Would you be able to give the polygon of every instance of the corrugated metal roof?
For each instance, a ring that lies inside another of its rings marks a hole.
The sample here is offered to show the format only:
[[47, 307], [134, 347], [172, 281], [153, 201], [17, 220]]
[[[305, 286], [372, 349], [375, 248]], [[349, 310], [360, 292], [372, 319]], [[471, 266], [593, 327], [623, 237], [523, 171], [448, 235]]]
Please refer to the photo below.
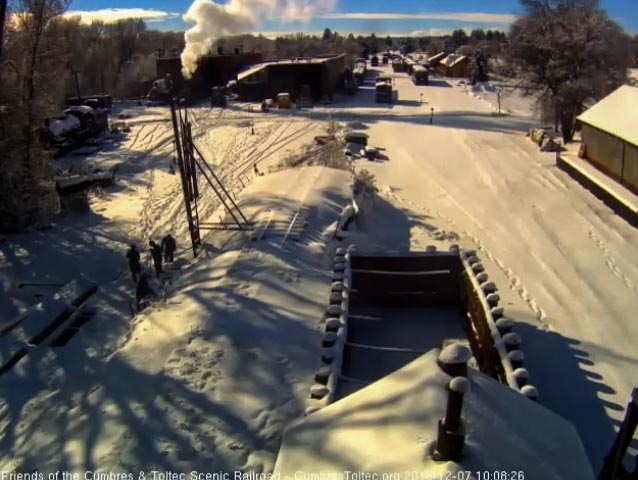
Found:
[[581, 122], [606, 132], [634, 145], [638, 146], [638, 88], [627, 85], [623, 85], [606, 97], [601, 100], [578, 117]]

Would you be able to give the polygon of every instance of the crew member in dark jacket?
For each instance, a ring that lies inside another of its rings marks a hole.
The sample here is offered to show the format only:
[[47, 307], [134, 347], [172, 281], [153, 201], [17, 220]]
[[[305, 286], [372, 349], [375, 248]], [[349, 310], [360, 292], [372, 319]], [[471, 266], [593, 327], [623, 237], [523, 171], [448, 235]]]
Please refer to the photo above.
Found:
[[161, 246], [164, 253], [164, 260], [168, 263], [174, 261], [174, 255], [176, 248], [176, 242], [174, 238], [169, 233], [162, 239]]
[[155, 271], [157, 276], [159, 277], [163, 271], [162, 266], [162, 251], [161, 247], [151, 240], [149, 243], [150, 247], [150, 250], [154, 264]]
[[138, 313], [141, 309], [141, 305], [143, 300], [151, 297], [156, 297], [155, 293], [151, 287], [145, 274], [141, 274], [136, 288], [136, 304]]
[[135, 244], [131, 244], [129, 249], [126, 254], [128, 261], [129, 268], [132, 276], [133, 281], [136, 282], [141, 273], [140, 253], [137, 249]]

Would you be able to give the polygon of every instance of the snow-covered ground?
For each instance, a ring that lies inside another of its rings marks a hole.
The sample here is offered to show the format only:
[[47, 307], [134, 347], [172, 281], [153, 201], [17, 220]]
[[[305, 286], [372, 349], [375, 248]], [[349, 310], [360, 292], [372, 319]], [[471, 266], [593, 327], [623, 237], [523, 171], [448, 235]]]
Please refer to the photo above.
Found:
[[[222, 112], [195, 108], [198, 146], [233, 193], [248, 219], [259, 223], [273, 218], [281, 223], [265, 232], [263, 241], [251, 243], [246, 232], [213, 231], [204, 236], [203, 254], [192, 263], [187, 237], [179, 177], [168, 172], [173, 151], [168, 110], [123, 105], [131, 131], [116, 149], [109, 146], [86, 159], [70, 156], [59, 161], [62, 169], [79, 162], [91, 162], [107, 169], [119, 163], [116, 186], [92, 198], [93, 214], [60, 219], [50, 230], [10, 237], [1, 249], [2, 320], [12, 319], [57, 287], [19, 287], [26, 282], [64, 283], [78, 277], [99, 283], [100, 290], [90, 302], [98, 312], [64, 348], [36, 347], [0, 382], [0, 469], [7, 471], [97, 470], [133, 472], [142, 469], [272, 471], [284, 426], [301, 414], [319, 356], [320, 336], [318, 320], [328, 300], [330, 277], [326, 246], [341, 208], [349, 201], [350, 173], [313, 166], [259, 177], [254, 183], [253, 163], [263, 170], [281, 162], [326, 130], [323, 123], [277, 115], [257, 118], [242, 110]], [[131, 318], [134, 290], [123, 255], [129, 242], [144, 244], [170, 230], [176, 234], [181, 248], [176, 263], [167, 269], [172, 280], [166, 299]], [[299, 242], [285, 241], [281, 233], [302, 205], [310, 209], [309, 222]], [[200, 213], [202, 221], [215, 221], [223, 212], [207, 184], [201, 185]]]
[[[285, 226], [301, 206], [311, 207], [310, 224], [300, 244], [289, 244], [278, 231], [247, 248], [244, 233], [211, 231], [204, 238], [204, 254], [191, 263], [178, 175], [168, 173], [174, 151], [168, 110], [121, 105], [131, 129], [118, 146], [90, 156], [88, 160], [108, 166], [119, 163], [117, 186], [92, 199], [93, 214], [60, 219], [51, 230], [11, 237], [0, 248], [0, 316], [11, 319], [54, 289], [17, 288], [27, 281], [62, 283], [81, 276], [101, 284], [93, 301], [99, 312], [64, 349], [37, 349], [0, 380], [0, 469], [136, 470], [143, 468], [271, 471], [283, 427], [300, 413], [318, 357], [320, 333], [317, 321], [328, 298], [330, 233], [349, 192], [349, 174], [314, 166], [255, 177], [253, 164], [263, 172], [304, 150], [314, 135], [323, 135], [330, 119], [359, 124], [387, 159], [373, 163], [356, 159], [356, 168], [366, 168], [376, 175], [381, 193], [347, 241], [385, 250], [422, 250], [430, 243], [446, 248], [453, 242], [478, 250], [488, 272], [498, 286], [508, 315], [516, 320], [532, 381], [540, 390], [541, 402], [576, 425], [596, 472], [609, 448], [635, 379], [638, 293], [638, 233], [555, 166], [553, 154], [542, 154], [524, 134], [536, 122], [528, 99], [514, 94], [503, 97], [503, 115], [496, 115], [490, 86], [474, 91], [454, 80], [435, 78], [431, 86], [415, 87], [407, 75], [378, 70], [394, 76], [399, 100], [393, 105], [376, 105], [371, 81], [355, 96], [309, 110], [263, 113], [244, 104], [227, 110], [196, 108], [191, 111], [197, 144], [251, 219]], [[123, 255], [128, 243], [159, 239], [172, 230], [180, 247], [167, 300], [130, 319], [131, 284]], [[223, 213], [209, 188], [204, 190], [199, 218], [216, 221]], [[69, 157], [62, 162], [87, 161]]]
[[[536, 119], [515, 115], [493, 116], [491, 105], [465, 93], [463, 87], [415, 87], [405, 75], [395, 81], [404, 105], [394, 105], [384, 117], [361, 115], [372, 144], [383, 147], [390, 161], [360, 165], [375, 174], [386, 199], [404, 211], [412, 224], [410, 241], [413, 248], [436, 243], [437, 231], [458, 233], [460, 244], [478, 250], [488, 272], [499, 287], [507, 314], [516, 320], [532, 381], [539, 389], [542, 403], [575, 423], [596, 472], [610, 447], [636, 379], [638, 324], [634, 318], [638, 307], [638, 232], [555, 166], [554, 153], [543, 153], [523, 134]], [[434, 109], [433, 125], [429, 125], [429, 105], [421, 106], [414, 102], [422, 91]]]

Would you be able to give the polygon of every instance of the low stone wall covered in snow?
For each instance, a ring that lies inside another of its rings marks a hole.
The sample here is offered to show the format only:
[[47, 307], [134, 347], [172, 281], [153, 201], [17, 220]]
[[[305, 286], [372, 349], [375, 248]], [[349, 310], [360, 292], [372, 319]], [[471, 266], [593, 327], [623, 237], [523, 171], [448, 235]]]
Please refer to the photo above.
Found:
[[[539, 397], [536, 388], [529, 384], [528, 372], [524, 367], [524, 355], [521, 349], [521, 337], [513, 331], [513, 321], [505, 316], [495, 284], [490, 281], [474, 250], [462, 251], [455, 244], [449, 251], [458, 256], [460, 268], [453, 267], [459, 280], [456, 287], [449, 291], [451, 296], [457, 296], [452, 290], [458, 291], [458, 305], [465, 310], [464, 319], [468, 340], [479, 370], [489, 375], [535, 401]], [[309, 415], [334, 401], [341, 375], [348, 330], [348, 315], [350, 308], [351, 291], [353, 278], [351, 257], [354, 253], [354, 245], [347, 249], [339, 248], [335, 255], [329, 304], [321, 319], [324, 325], [321, 360], [315, 373], [305, 411]], [[425, 250], [435, 258], [437, 251], [436, 246], [430, 246]], [[435, 288], [431, 293], [437, 295]]]
[[351, 245], [348, 249], [342, 248], [337, 249], [334, 260], [333, 274], [329, 304], [323, 316], [325, 328], [322, 340], [322, 352], [320, 365], [315, 374], [305, 412], [308, 415], [331, 403], [334, 399], [343, 361], [343, 356], [347, 335], [347, 322], [349, 307], [350, 292], [352, 283], [352, 273], [350, 263], [350, 252], [355, 248]]

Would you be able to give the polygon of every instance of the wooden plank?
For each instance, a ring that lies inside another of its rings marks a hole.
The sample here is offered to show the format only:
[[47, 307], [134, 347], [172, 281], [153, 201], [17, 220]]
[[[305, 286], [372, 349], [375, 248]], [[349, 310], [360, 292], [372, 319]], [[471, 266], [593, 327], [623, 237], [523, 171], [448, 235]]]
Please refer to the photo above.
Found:
[[378, 291], [370, 291], [365, 294], [358, 292], [352, 295], [350, 303], [354, 306], [360, 305], [373, 306], [404, 307], [447, 307], [460, 305], [460, 297], [458, 293], [449, 291], [433, 292], [424, 291], [416, 292], [389, 292], [380, 290]]
[[459, 272], [461, 268], [460, 258], [458, 254], [446, 253], [426, 253], [421, 254], [410, 254], [402, 256], [367, 256], [353, 255], [351, 258], [351, 268], [356, 269], [380, 270], [406, 272], [416, 271], [449, 270], [453, 272]]
[[352, 274], [352, 288], [356, 289], [361, 295], [383, 295], [384, 293], [419, 292], [433, 293], [440, 292], [455, 292], [459, 300], [461, 299], [461, 284], [452, 274], [446, 273], [411, 275], [396, 275], [384, 273], [365, 273], [360, 271]]
[[53, 295], [53, 299], [63, 301], [72, 306], [77, 307], [98, 290], [97, 284], [81, 279], [76, 279], [66, 284], [58, 291]]

